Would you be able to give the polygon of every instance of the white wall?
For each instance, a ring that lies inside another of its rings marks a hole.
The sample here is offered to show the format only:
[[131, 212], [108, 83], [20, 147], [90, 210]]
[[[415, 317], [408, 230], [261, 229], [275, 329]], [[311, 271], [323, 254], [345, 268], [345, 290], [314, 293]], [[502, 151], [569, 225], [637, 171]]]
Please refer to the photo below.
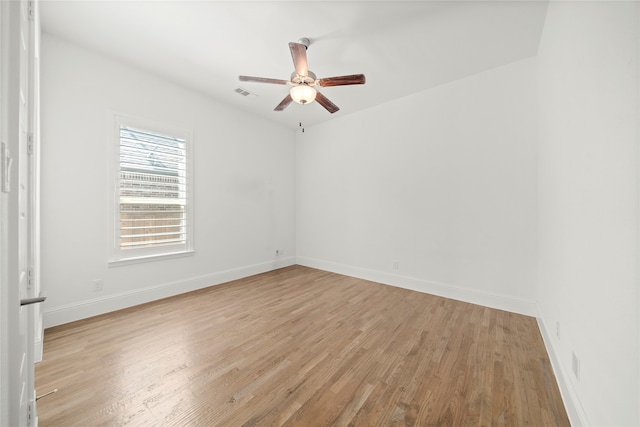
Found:
[[535, 59], [527, 59], [310, 128], [298, 134], [296, 161], [297, 239], [298, 263], [527, 314], [535, 314], [536, 254], [536, 120]]
[[[44, 313], [47, 326], [296, 262], [298, 263], [527, 314], [541, 314], [540, 323], [573, 423], [599, 425], [639, 425], [640, 383], [638, 261], [639, 182], [638, 169], [638, 2], [551, 2], [538, 58], [527, 59], [316, 126], [297, 134], [224, 106], [162, 80], [45, 35], [42, 50], [42, 284], [49, 294]], [[189, 128], [194, 130], [196, 157], [196, 256], [162, 262], [107, 268], [106, 171], [107, 110], [116, 110]], [[581, 380], [571, 377], [572, 352], [580, 358]], [[104, 278], [105, 290], [101, 293], [90, 292], [91, 280]], [[284, 249], [289, 257], [274, 259], [274, 248]]]
[[[49, 297], [44, 308], [45, 325], [49, 326], [291, 264], [295, 262], [294, 153], [294, 135], [292, 131], [219, 104], [203, 96], [167, 82], [153, 75], [127, 66], [45, 34], [42, 44], [42, 285]], [[192, 130], [194, 138], [195, 256], [165, 261], [114, 267], [107, 267], [108, 234], [107, 211], [107, 150], [111, 110], [165, 123]], [[92, 293], [91, 284], [95, 279], [104, 279], [104, 291]], [[283, 249], [286, 256], [275, 258], [275, 249]]]
[[[566, 398], [575, 405], [571, 414], [575, 425], [640, 425], [639, 363], [638, 224], [640, 220], [638, 208], [639, 75], [638, 71], [638, 2], [550, 2], [538, 57], [539, 75], [539, 247], [539, 281], [538, 298], [542, 315], [542, 327], [549, 350], [556, 363], [557, 373]], [[580, 359], [580, 381], [572, 373], [572, 352]], [[556, 333], [557, 322], [560, 326], [559, 338]]]

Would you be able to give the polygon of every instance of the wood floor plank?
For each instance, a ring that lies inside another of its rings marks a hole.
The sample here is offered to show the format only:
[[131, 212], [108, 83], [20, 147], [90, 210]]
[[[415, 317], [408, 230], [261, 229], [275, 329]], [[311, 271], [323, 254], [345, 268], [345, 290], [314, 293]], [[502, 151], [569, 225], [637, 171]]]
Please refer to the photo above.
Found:
[[299, 266], [294, 266], [45, 330], [43, 361], [36, 366], [36, 388], [40, 394], [57, 387], [60, 391], [37, 401], [40, 426], [348, 426], [520, 426], [570, 426], [536, 322], [533, 318]]

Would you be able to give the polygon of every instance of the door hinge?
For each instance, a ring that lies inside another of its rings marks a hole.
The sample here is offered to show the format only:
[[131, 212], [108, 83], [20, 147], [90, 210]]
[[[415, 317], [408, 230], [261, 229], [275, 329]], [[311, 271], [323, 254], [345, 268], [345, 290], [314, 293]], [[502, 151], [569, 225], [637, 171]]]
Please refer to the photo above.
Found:
[[34, 16], [35, 12], [34, 9], [35, 5], [33, 0], [29, 0], [31, 1], [28, 1], [28, 19], [32, 21], [34, 20]]
[[27, 273], [27, 288], [30, 289], [31, 289], [32, 285], [33, 285], [34, 277], [33, 267], [29, 267]]
[[9, 150], [7, 144], [4, 142], [0, 142], [0, 167], [1, 171], [0, 176], [0, 189], [2, 192], [9, 193], [10, 191], [10, 186], [11, 168], [13, 159], [11, 158]]
[[34, 146], [34, 137], [33, 132], [28, 132], [27, 139], [27, 152], [29, 155], [33, 154]]
[[27, 405], [27, 425], [32, 425], [33, 419], [33, 404], [34, 403], [30, 402]]

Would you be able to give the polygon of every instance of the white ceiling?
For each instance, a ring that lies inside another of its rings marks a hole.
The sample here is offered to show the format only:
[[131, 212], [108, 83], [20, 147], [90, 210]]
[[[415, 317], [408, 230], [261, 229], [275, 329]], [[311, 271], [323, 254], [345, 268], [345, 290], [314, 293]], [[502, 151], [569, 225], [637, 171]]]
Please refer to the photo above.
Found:
[[[302, 121], [308, 126], [338, 117], [508, 63], [536, 55], [547, 7], [547, 1], [192, 1], [68, 1], [44, 0], [39, 4], [43, 31], [103, 53], [208, 95], [221, 102], [294, 128]], [[294, 68], [287, 43], [308, 37], [312, 43], [307, 52], [309, 67], [319, 78], [362, 73], [366, 75], [366, 85], [321, 88], [321, 92], [341, 108], [333, 116], [316, 103], [304, 106], [293, 103], [283, 112], [274, 112], [274, 108], [286, 95], [290, 87], [238, 81], [239, 74], [288, 80]], [[244, 97], [234, 91], [238, 86], [257, 95]]]

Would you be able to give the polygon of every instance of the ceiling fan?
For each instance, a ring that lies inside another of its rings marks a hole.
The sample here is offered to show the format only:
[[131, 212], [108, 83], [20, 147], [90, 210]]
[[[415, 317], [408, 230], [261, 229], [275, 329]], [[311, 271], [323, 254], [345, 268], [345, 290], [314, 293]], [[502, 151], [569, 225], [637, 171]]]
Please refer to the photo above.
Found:
[[294, 65], [295, 70], [291, 75], [290, 80], [284, 80], [268, 78], [245, 76], [239, 76], [239, 81], [266, 83], [292, 86], [288, 95], [275, 107], [274, 111], [282, 111], [293, 101], [302, 104], [312, 103], [315, 100], [329, 112], [334, 114], [340, 108], [321, 93], [317, 91], [316, 87], [325, 87], [364, 84], [365, 80], [364, 74], [357, 74], [317, 79], [315, 74], [308, 69], [307, 58], [306, 51], [310, 44], [309, 38], [302, 38], [295, 42], [290, 42], [289, 45]]

